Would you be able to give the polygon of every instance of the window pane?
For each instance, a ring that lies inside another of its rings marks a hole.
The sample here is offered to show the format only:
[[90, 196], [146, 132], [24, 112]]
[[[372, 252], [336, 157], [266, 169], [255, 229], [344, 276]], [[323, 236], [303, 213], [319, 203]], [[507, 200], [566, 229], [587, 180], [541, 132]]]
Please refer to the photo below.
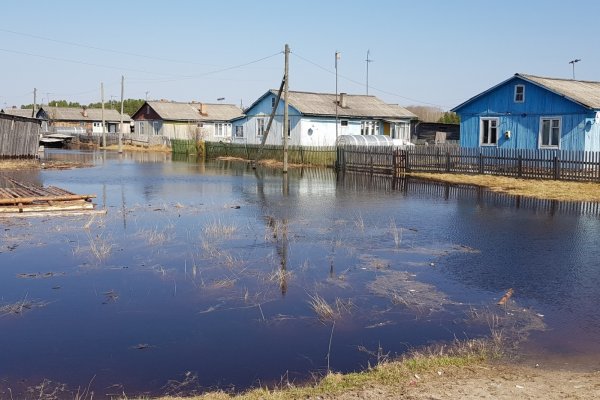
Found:
[[483, 120], [482, 129], [483, 130], [482, 141], [483, 144], [488, 144], [488, 138], [489, 120]]
[[560, 131], [558, 127], [558, 126], [552, 128], [552, 136], [551, 141], [552, 139], [551, 145], [556, 146], [557, 146], [559, 145], [559, 141]]
[[490, 144], [496, 144], [497, 142], [497, 132], [496, 121], [493, 121], [490, 133]]
[[548, 120], [542, 120], [542, 142], [541, 144], [545, 146], [550, 145], [550, 121]]

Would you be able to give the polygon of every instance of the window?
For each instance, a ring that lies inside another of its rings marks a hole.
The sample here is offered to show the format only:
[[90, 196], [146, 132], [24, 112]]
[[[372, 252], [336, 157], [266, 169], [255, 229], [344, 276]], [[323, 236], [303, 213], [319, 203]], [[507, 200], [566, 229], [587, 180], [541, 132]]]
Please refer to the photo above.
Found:
[[215, 137], [224, 137], [225, 135], [224, 130], [225, 132], [224, 124], [220, 123], [215, 123]]
[[515, 86], [514, 97], [514, 102], [519, 103], [523, 103], [525, 99], [525, 89], [524, 85], [517, 85]]
[[277, 98], [273, 97], [271, 99], [271, 108], [274, 108], [275, 106], [276, 99]]
[[361, 124], [361, 135], [373, 135], [377, 134], [379, 127], [379, 123], [374, 121], [362, 121]]
[[265, 119], [263, 118], [257, 118], [256, 133], [257, 136], [263, 136], [265, 131]]
[[239, 125], [235, 127], [235, 137], [238, 138], [242, 138], [244, 137], [243, 132], [243, 125]]
[[144, 135], [144, 122], [138, 122], [138, 132], [140, 135]]
[[401, 139], [406, 142], [410, 142], [410, 127], [409, 123], [400, 122], [402, 123], [393, 124], [392, 127], [392, 138], [397, 139]]
[[539, 143], [541, 148], [557, 148], [559, 147], [561, 132], [561, 119], [556, 117], [552, 118], [540, 118], [540, 141]]
[[348, 120], [343, 120], [340, 122], [341, 126], [348, 126]]
[[482, 118], [480, 125], [480, 145], [485, 146], [497, 146], [498, 118]]

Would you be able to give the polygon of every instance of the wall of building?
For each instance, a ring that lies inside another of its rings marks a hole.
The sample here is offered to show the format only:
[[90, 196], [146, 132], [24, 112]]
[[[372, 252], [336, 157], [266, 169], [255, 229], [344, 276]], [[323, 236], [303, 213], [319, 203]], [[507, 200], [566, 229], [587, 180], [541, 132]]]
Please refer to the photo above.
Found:
[[[589, 149], [591, 145], [586, 145], [586, 120], [595, 116], [582, 106], [526, 81], [516, 78], [507, 82], [461, 108], [457, 111], [461, 118], [460, 131], [460, 143], [462, 147], [480, 147], [480, 122], [482, 117], [498, 117], [498, 140], [497, 147], [510, 148], [539, 149], [540, 117], [559, 117], [561, 121], [561, 136], [559, 148], [565, 150], [582, 150]], [[513, 98], [516, 84], [525, 85], [525, 100], [521, 103], [516, 103]], [[505, 137], [506, 131], [510, 131], [510, 138]], [[596, 143], [590, 138], [589, 143]]]

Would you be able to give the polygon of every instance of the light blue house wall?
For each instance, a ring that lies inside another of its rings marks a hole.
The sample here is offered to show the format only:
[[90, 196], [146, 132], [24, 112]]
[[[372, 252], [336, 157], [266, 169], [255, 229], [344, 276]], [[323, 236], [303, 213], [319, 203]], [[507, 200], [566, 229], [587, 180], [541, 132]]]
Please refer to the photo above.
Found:
[[[232, 121], [232, 141], [239, 143], [257, 144], [261, 142], [263, 136], [257, 136], [257, 119], [261, 118], [265, 119], [265, 130], [272, 111], [272, 99], [277, 97], [271, 93], [268, 93], [249, 109], [246, 112], [244, 117]], [[282, 98], [279, 104], [267, 138], [266, 144], [279, 145], [283, 143], [282, 139], [284, 112], [284, 103]], [[288, 117], [290, 121], [291, 131], [288, 144], [293, 145], [300, 145], [300, 126], [301, 114], [293, 107], [288, 105]], [[236, 137], [237, 126], [242, 126], [243, 130], [243, 137]]]
[[[516, 76], [452, 109], [461, 117], [460, 132], [460, 147], [480, 147], [481, 118], [498, 117], [498, 138], [496, 147], [503, 148], [536, 149], [540, 148], [540, 125], [542, 117], [548, 117], [559, 118], [561, 123], [561, 134], [558, 148], [562, 150], [577, 150], [600, 151], [600, 121], [597, 117], [597, 112], [525, 79]], [[515, 102], [515, 85], [524, 85], [524, 102]], [[508, 131], [511, 133], [509, 138], [504, 134]]]

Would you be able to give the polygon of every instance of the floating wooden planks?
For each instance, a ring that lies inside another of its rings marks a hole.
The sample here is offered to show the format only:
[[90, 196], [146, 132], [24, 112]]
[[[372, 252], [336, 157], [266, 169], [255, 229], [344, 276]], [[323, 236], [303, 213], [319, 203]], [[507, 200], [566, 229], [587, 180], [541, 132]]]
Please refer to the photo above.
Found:
[[4, 177], [8, 184], [4, 187], [0, 187], [0, 215], [4, 215], [8, 213], [42, 212], [47, 213], [69, 211], [75, 211], [94, 210], [94, 205], [90, 200], [96, 195], [79, 195], [54, 186], [45, 187], [29, 186], [10, 178]]

